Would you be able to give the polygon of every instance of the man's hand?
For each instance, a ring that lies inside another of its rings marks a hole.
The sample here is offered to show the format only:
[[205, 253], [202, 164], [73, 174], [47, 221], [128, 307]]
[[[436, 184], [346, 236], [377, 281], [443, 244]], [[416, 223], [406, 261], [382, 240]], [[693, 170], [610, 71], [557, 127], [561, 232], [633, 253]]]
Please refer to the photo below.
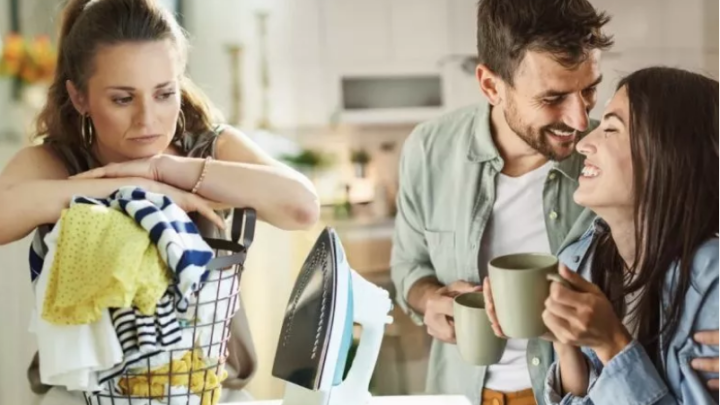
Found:
[[457, 296], [463, 293], [482, 290], [480, 286], [473, 285], [465, 281], [456, 281], [450, 285], [427, 291], [425, 299], [425, 303], [424, 324], [426, 325], [428, 333], [433, 337], [446, 343], [456, 344], [453, 316], [453, 299]]
[[[692, 368], [701, 372], [718, 373], [719, 369], [718, 364], [718, 357], [714, 358], [697, 358], [691, 361]], [[714, 331], [705, 331], [697, 333], [693, 336], [695, 341], [702, 344], [718, 346], [719, 342], [719, 334], [718, 329]], [[717, 391], [719, 387], [718, 379], [710, 379], [707, 383], [708, 388], [711, 390]]]

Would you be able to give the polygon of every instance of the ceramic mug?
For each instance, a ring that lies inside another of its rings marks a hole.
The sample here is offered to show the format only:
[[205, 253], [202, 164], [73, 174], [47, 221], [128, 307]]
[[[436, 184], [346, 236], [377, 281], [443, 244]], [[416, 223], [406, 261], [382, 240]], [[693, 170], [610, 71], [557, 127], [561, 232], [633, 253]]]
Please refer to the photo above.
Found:
[[453, 313], [457, 346], [463, 360], [473, 365], [492, 365], [500, 361], [506, 345], [506, 340], [495, 336], [485, 309], [484, 296], [482, 292], [470, 292], [461, 294], [454, 298], [453, 307]]
[[542, 313], [545, 307], [544, 303], [549, 295], [551, 282], [556, 281], [567, 284], [558, 273], [558, 259], [554, 256], [548, 254], [534, 253], [522, 253], [502, 256], [492, 259], [488, 266], [489, 279], [497, 318], [503, 332], [507, 337], [524, 339], [539, 337], [548, 331], [542, 319]]

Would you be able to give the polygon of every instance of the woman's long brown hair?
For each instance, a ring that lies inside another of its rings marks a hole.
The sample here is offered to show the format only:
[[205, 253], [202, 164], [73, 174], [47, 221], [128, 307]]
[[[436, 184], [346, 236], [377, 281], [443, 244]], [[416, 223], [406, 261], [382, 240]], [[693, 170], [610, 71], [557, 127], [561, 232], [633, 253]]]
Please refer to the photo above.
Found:
[[[640, 70], [626, 77], [618, 84], [618, 89], [626, 87], [629, 99], [630, 121], [629, 129], [633, 171], [635, 238], [635, 256], [639, 261], [627, 271], [615, 245], [609, 234], [599, 240], [592, 264], [592, 281], [599, 285], [610, 299], [617, 314], [622, 317], [626, 315], [625, 295], [641, 291], [637, 308], [630, 316], [638, 322], [638, 339], [656, 365], [660, 366], [660, 342], [667, 343], [677, 330], [685, 296], [690, 286], [691, 268], [694, 254], [704, 241], [717, 236], [718, 230], [718, 82], [698, 74], [674, 68], [654, 67]], [[666, 288], [666, 280], [670, 276], [675, 280], [669, 292]], [[663, 294], [669, 294], [669, 305], [663, 305]]]
[[[87, 82], [93, 71], [95, 55], [100, 47], [129, 42], [170, 40], [175, 44], [184, 68], [187, 57], [187, 41], [182, 29], [169, 11], [152, 0], [70, 0], [64, 7], [59, 36], [58, 64], [53, 81], [49, 89], [47, 102], [37, 119], [35, 138], [81, 147], [85, 146], [81, 131], [81, 117], [72, 104], [66, 88], [66, 81], [71, 81], [82, 93], [87, 90]], [[181, 109], [185, 118], [184, 128], [180, 123], [176, 128], [175, 139], [184, 133], [198, 134], [209, 130], [220, 117], [203, 93], [184, 75], [180, 78], [181, 100]]]

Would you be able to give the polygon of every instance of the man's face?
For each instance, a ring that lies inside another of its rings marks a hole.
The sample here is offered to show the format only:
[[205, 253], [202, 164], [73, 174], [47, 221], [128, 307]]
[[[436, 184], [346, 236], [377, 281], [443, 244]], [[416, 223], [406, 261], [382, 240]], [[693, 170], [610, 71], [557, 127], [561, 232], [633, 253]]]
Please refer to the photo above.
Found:
[[581, 64], [571, 68], [564, 66], [553, 58], [550, 53], [528, 51], [516, 71], [513, 86], [505, 86], [501, 104], [508, 126], [531, 147], [551, 160], [563, 160], [571, 155], [579, 138], [579, 133], [585, 131], [589, 124], [589, 113], [596, 103], [597, 86], [602, 79], [599, 69], [600, 50], [591, 52]]

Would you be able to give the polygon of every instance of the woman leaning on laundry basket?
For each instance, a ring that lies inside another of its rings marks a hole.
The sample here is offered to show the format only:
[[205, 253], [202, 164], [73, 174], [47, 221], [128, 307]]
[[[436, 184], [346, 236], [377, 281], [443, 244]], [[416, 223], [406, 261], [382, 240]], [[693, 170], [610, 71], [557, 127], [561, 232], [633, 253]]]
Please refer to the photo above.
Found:
[[[60, 49], [56, 74], [49, 91], [47, 103], [37, 122], [37, 136], [43, 144], [26, 148], [17, 153], [0, 175], [0, 245], [19, 240], [43, 224], [55, 223], [73, 195], [105, 197], [122, 186], [134, 185], [169, 196], [186, 211], [191, 212], [204, 236], [213, 237], [224, 224], [214, 209], [237, 207], [254, 207], [260, 219], [287, 230], [307, 228], [318, 219], [319, 208], [315, 191], [308, 179], [268, 156], [236, 129], [218, 124], [205, 97], [185, 75], [187, 46], [184, 34], [172, 15], [151, 0], [70, 0], [64, 10], [59, 42]], [[233, 324], [233, 337], [228, 364], [234, 371], [224, 385], [230, 389], [243, 387], [257, 367], [244, 312], [239, 310]], [[47, 391], [39, 382], [37, 356], [28, 372], [34, 392]]]

